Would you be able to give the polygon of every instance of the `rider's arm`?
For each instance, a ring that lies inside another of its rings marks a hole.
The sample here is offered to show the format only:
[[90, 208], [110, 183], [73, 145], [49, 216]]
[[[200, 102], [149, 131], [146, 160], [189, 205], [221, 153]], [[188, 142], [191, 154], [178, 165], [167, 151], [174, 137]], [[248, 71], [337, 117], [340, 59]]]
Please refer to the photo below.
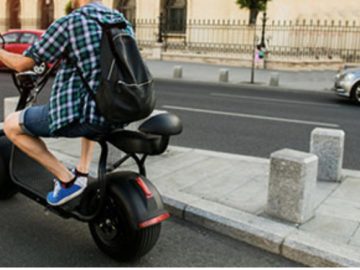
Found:
[[35, 43], [23, 53], [23, 55], [32, 59], [33, 59], [36, 64], [47, 63], [54, 63], [58, 60], [62, 58], [68, 46], [69, 42], [69, 38], [68, 34], [69, 30], [69, 16], [67, 16], [59, 19], [52, 24], [43, 35], [39, 41]]
[[34, 67], [35, 63], [35, 61], [31, 58], [18, 54], [13, 53], [0, 49], [0, 61], [4, 63], [8, 68], [15, 70], [18, 72], [22, 72], [25, 71], [30, 70]]

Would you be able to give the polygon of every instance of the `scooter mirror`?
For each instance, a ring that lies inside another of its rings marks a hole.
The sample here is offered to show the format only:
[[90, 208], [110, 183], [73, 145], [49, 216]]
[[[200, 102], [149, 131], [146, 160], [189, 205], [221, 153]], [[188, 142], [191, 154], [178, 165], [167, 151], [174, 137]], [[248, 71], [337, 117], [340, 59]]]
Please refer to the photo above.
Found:
[[5, 47], [5, 43], [6, 43], [4, 38], [0, 33], [0, 49], [4, 49]]

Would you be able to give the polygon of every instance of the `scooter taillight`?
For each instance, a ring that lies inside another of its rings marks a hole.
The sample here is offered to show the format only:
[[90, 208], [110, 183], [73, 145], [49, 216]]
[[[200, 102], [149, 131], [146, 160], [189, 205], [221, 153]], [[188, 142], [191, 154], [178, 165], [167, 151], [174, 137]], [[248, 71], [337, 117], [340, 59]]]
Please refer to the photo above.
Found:
[[165, 213], [161, 215], [146, 221], [139, 224], [139, 228], [143, 229], [144, 228], [149, 227], [151, 226], [162, 222], [171, 217], [169, 213]]
[[147, 199], [149, 199], [153, 197], [153, 194], [143, 180], [139, 177], [137, 177], [136, 180], [136, 182], [144, 193]]

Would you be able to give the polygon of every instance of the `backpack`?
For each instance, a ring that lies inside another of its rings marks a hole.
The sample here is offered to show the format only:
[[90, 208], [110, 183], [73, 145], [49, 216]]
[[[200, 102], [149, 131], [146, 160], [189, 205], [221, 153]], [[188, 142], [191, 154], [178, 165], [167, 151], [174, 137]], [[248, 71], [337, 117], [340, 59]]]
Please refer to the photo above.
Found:
[[153, 79], [141, 56], [135, 40], [132, 36], [123, 30], [128, 26], [125, 22], [114, 24], [104, 24], [94, 18], [92, 18], [81, 12], [86, 17], [94, 20], [102, 27], [101, 52], [100, 58], [101, 74], [100, 82], [95, 95], [89, 85], [82, 75], [78, 66], [76, 65], [77, 70], [88, 91], [95, 101], [99, 112], [110, 124], [119, 125], [125, 124], [145, 118], [150, 115], [154, 108], [156, 102], [153, 84]]

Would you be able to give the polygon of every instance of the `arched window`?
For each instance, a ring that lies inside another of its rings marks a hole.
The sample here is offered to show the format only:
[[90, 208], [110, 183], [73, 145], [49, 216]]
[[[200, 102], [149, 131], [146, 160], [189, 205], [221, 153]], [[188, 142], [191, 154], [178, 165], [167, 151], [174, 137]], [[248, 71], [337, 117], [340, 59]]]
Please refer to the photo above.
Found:
[[17, 29], [21, 28], [20, 13], [21, 9], [20, 0], [7, 0], [7, 15], [9, 19], [8, 20], [8, 28], [11, 29]]
[[172, 32], [185, 33], [186, 31], [187, 8], [187, 1], [185, 0], [162, 0], [162, 8], [161, 8], [164, 20], [165, 20], [165, 30], [168, 32]]
[[136, 19], [136, 0], [116, 0], [115, 3], [114, 8], [118, 10], [122, 13], [123, 13], [126, 18], [133, 26], [135, 29]]
[[40, 23], [40, 29], [47, 29], [54, 20], [54, 4], [53, 0], [40, 0], [39, 3], [39, 7], [41, 16]]

